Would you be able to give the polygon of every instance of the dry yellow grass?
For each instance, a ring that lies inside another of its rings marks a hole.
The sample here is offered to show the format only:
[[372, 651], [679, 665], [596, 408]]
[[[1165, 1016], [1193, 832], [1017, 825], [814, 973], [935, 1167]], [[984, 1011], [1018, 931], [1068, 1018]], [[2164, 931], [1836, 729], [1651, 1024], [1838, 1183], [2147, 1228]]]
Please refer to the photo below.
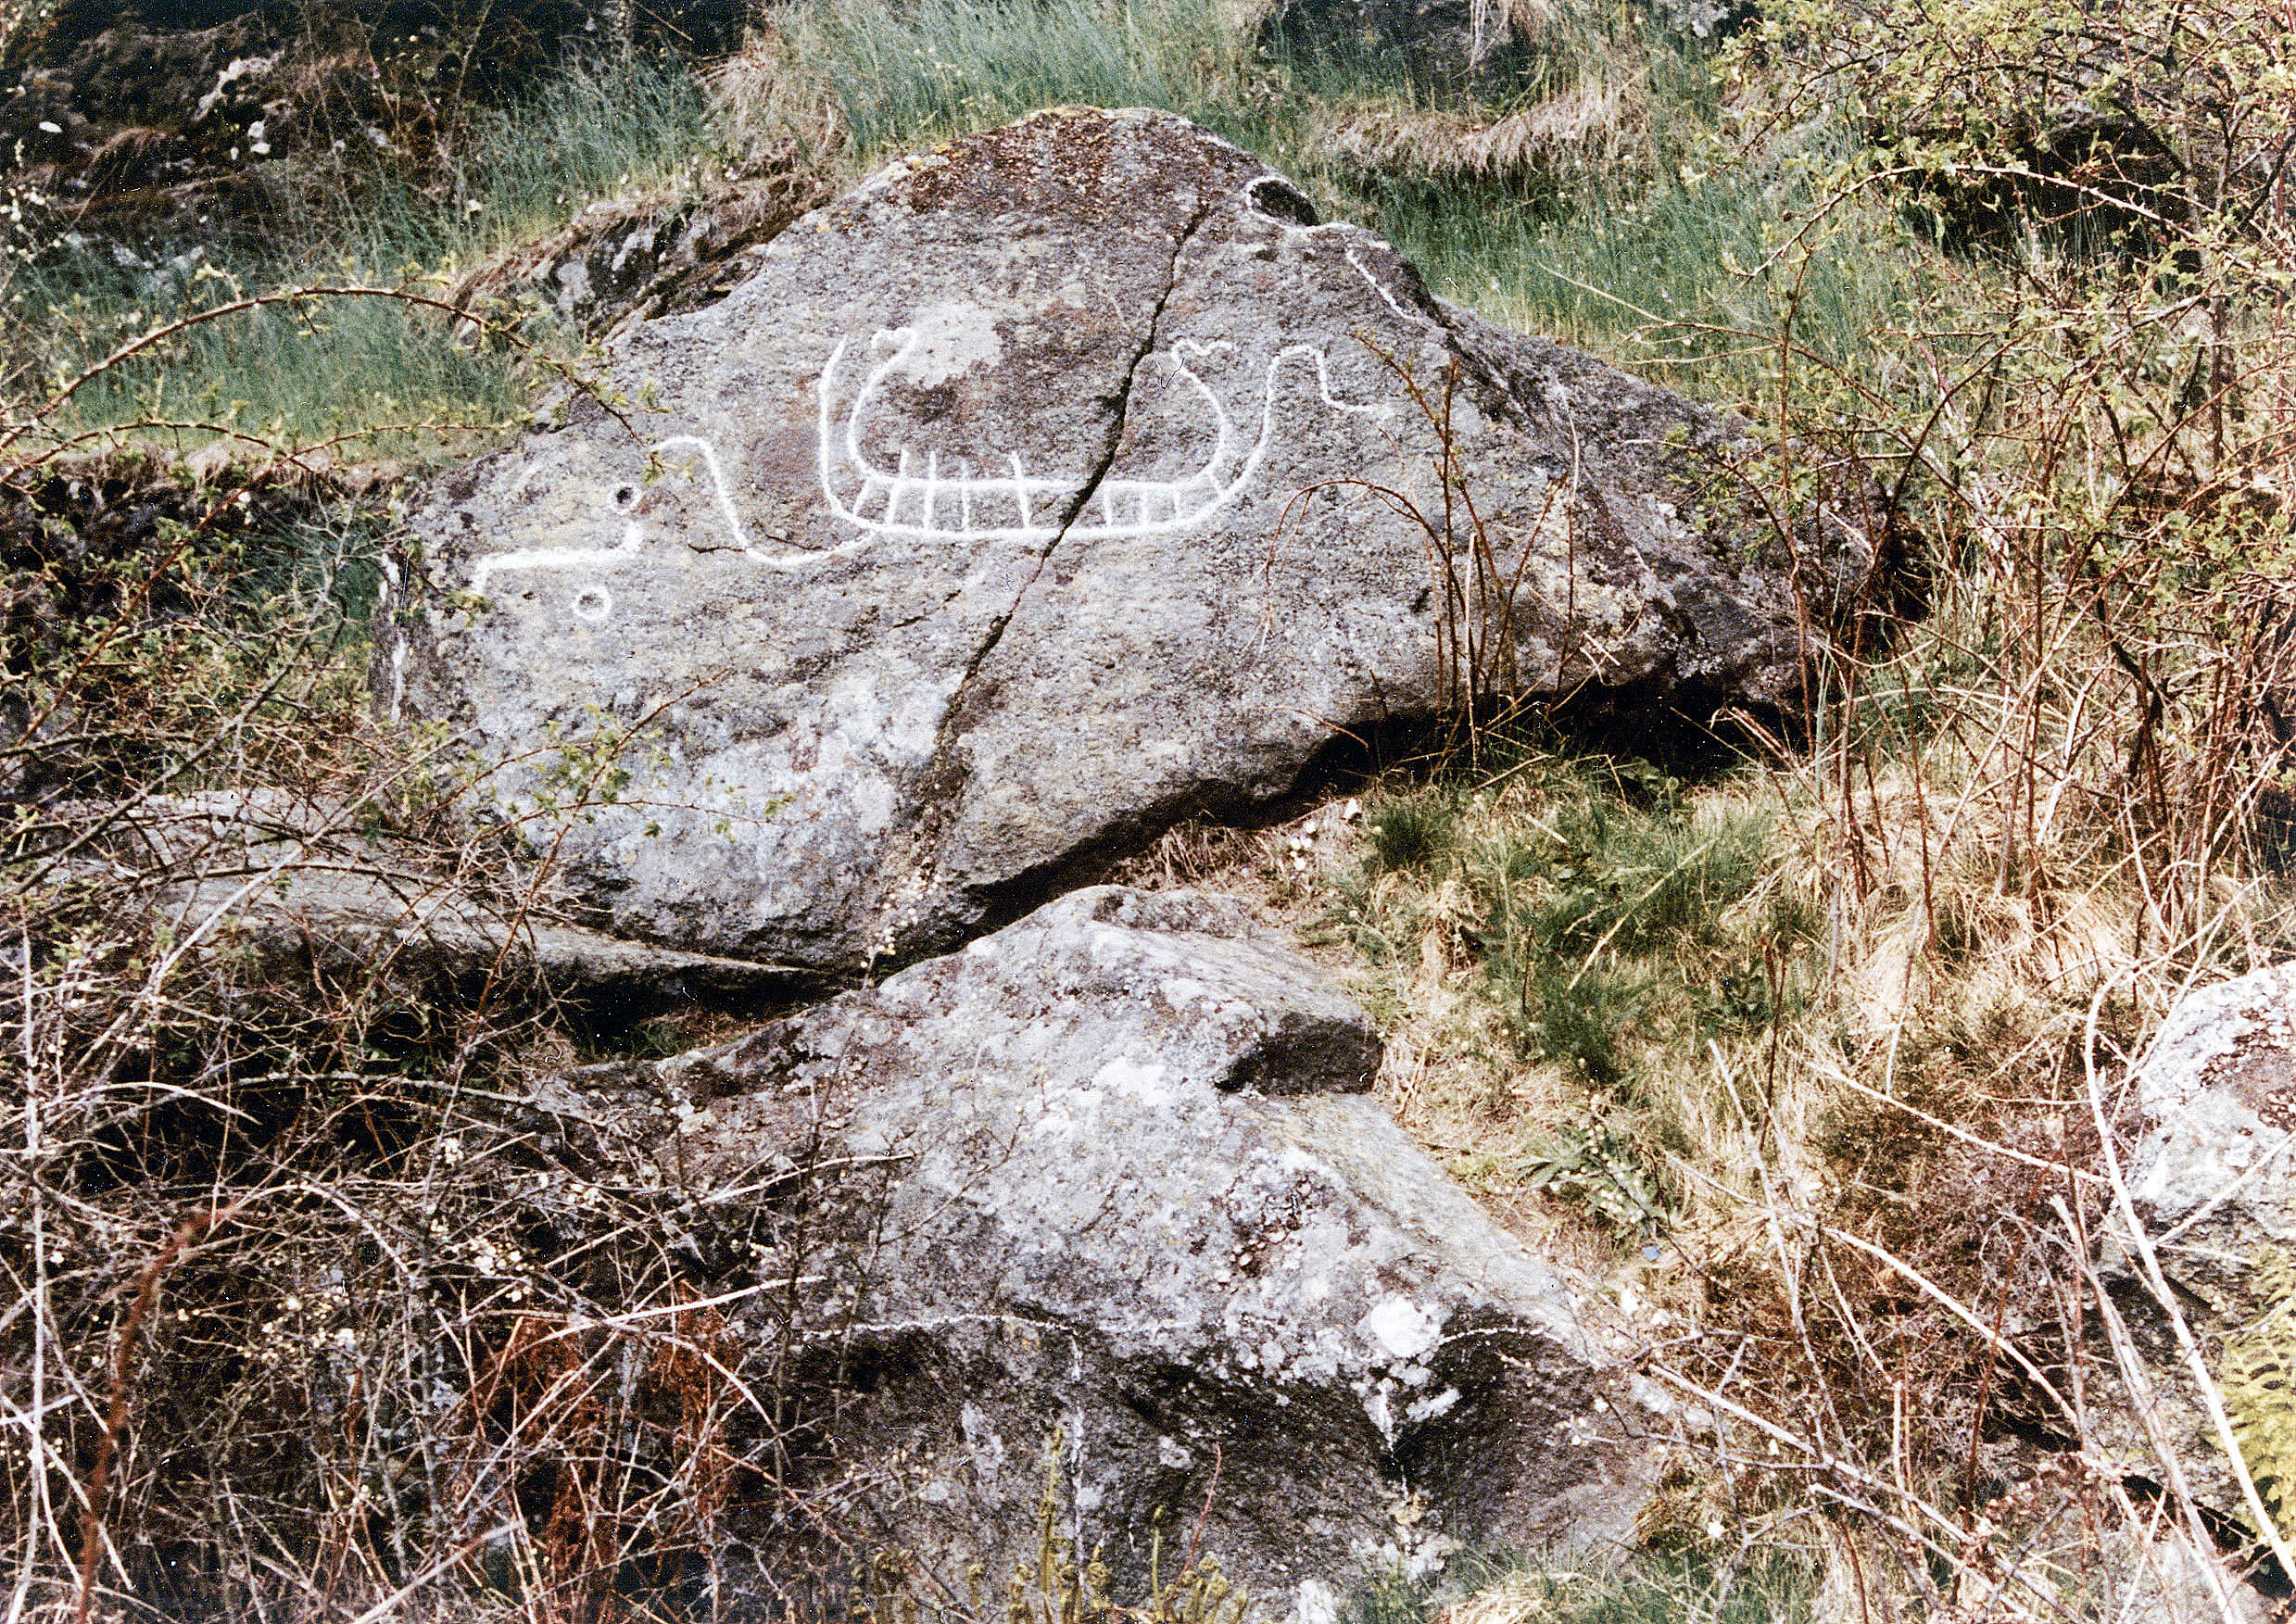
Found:
[[1518, 186], [1571, 172], [1647, 169], [1653, 158], [1647, 92], [1634, 76], [1593, 72], [1537, 104], [1494, 120], [1454, 110], [1371, 106], [1336, 112], [1317, 131], [1319, 160], [1362, 173], [1419, 177], [1439, 184], [1471, 181]]

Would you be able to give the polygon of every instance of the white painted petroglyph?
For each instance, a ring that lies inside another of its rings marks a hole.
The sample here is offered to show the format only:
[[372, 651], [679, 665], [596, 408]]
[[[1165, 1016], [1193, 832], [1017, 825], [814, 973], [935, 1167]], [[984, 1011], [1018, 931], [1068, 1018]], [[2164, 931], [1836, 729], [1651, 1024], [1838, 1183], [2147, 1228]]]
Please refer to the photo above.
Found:
[[1346, 261], [1356, 272], [1380, 296], [1397, 317], [1417, 325], [1441, 331], [1440, 324], [1420, 311], [1408, 309], [1399, 303], [1389, 287], [1358, 259], [1354, 248], [1345, 250]]
[[[1378, 248], [1394, 252], [1394, 244], [1363, 231], [1359, 226], [1344, 221], [1328, 221], [1310, 226], [1299, 225], [1272, 217], [1252, 201], [1251, 192], [1272, 176], [1263, 175], [1247, 183], [1237, 195], [1245, 208], [1266, 219], [1275, 220], [1290, 237], [1315, 236], [1325, 233], [1356, 237]], [[1359, 258], [1354, 246], [1343, 250], [1348, 266], [1379, 296], [1395, 316], [1416, 325], [1441, 331], [1441, 324], [1422, 311], [1406, 308], [1394, 296], [1391, 288]]]
[[[486, 556], [475, 561], [468, 590], [483, 596], [492, 576], [505, 572], [609, 569], [634, 560], [643, 548], [648, 534], [640, 521], [626, 522], [620, 538], [612, 545], [595, 548], [544, 548], [519, 549]], [[788, 573], [814, 560], [858, 550], [852, 543], [832, 549], [777, 553], [762, 550], [752, 544], [743, 525], [713, 446], [700, 435], [674, 435], [649, 447], [650, 456], [681, 448], [698, 452], [708, 472], [715, 510], [724, 523], [731, 545], [707, 550], [733, 552], [766, 568]], [[595, 580], [579, 585], [569, 607], [575, 618], [589, 623], [601, 623], [611, 615], [613, 600], [610, 588]]]
[[1359, 1321], [1359, 1328], [1379, 1341], [1394, 1359], [1408, 1361], [1416, 1358], [1440, 1341], [1441, 1322], [1424, 1308], [1401, 1296], [1385, 1298]]
[[[1306, 343], [1286, 346], [1268, 360], [1262, 382], [1260, 422], [1248, 445], [1219, 397], [1191, 365], [1233, 346], [1181, 340], [1157, 358], [1197, 394], [1214, 434], [1211, 452], [1201, 467], [1179, 479], [1102, 478], [1095, 486], [1089, 473], [1030, 473], [1017, 451], [1006, 454], [1009, 473], [978, 472], [963, 459], [946, 472], [938, 449], [918, 460], [905, 445], [891, 470], [873, 464], [862, 445], [862, 426], [875, 397], [897, 370], [929, 384], [1003, 358], [995, 332], [966, 308], [937, 307], [920, 313], [918, 323], [877, 333], [869, 347], [889, 353], [863, 380], [839, 426], [837, 376], [852, 341], [839, 339], [819, 378], [818, 471], [822, 492], [833, 513], [859, 534], [831, 548], [767, 550], [754, 544], [744, 526], [713, 444], [700, 435], [673, 435], [649, 447], [650, 457], [682, 449], [698, 454], [707, 472], [713, 504], [725, 532], [726, 545], [696, 550], [732, 553], [766, 569], [786, 573], [855, 553], [878, 538], [1041, 543], [1064, 534], [1084, 539], [1173, 535], [1203, 523], [1238, 497], [1259, 471], [1275, 440], [1277, 394], [1285, 365], [1296, 359], [1312, 364], [1322, 404], [1332, 411], [1387, 421], [1395, 408], [1346, 402], [1333, 397], [1326, 354]], [[597, 575], [634, 562], [647, 548], [650, 532], [635, 518], [609, 546], [517, 548], [475, 560], [467, 589], [482, 596], [498, 575], [533, 571], [588, 573], [567, 605], [576, 621], [599, 625], [612, 614], [613, 593]]]
[[1231, 345], [1180, 340], [1158, 358], [1198, 394], [1216, 434], [1205, 463], [1179, 479], [1092, 478], [1084, 472], [1029, 472], [1017, 451], [1006, 454], [1010, 474], [978, 472], [965, 460], [945, 472], [938, 450], [927, 452], [921, 471], [912, 449], [902, 445], [891, 470], [874, 463], [862, 446], [863, 424], [874, 399], [893, 373], [909, 366], [925, 337], [907, 326], [877, 332], [869, 348], [889, 352], [864, 378], [839, 426], [836, 379], [851, 341], [839, 340], [824, 370], [819, 386], [818, 471], [824, 497], [838, 518], [870, 535], [924, 539], [1045, 542], [1064, 534], [1061, 521], [1074, 513], [1065, 534], [1081, 539], [1167, 535], [1198, 526], [1234, 499], [1256, 474], [1276, 437], [1276, 395], [1284, 364], [1298, 358], [1313, 364], [1322, 402], [1332, 411], [1386, 419], [1394, 407], [1347, 403], [1333, 397], [1325, 352], [1305, 343], [1285, 347], [1267, 363], [1257, 434], [1248, 447], [1217, 395], [1190, 365]]

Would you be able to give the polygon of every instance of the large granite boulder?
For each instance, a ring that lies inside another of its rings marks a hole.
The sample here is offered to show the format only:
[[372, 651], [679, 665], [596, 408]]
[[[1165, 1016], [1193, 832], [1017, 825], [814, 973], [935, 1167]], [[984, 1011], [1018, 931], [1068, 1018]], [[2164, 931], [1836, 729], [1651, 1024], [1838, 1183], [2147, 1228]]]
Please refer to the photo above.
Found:
[[718, 304], [642, 326], [619, 348], [606, 400], [574, 396], [559, 422], [441, 481], [414, 510], [404, 572], [378, 636], [378, 689], [391, 712], [451, 724], [477, 754], [502, 810], [619, 931], [681, 946], [838, 972], [944, 949], [1008, 920], [1186, 815], [1234, 812], [1284, 795], [1336, 736], [1486, 696], [1600, 687], [1687, 706], [1793, 704], [1809, 647], [1872, 577], [1874, 549], [1856, 513], [1817, 511], [1792, 539], [1767, 529], [1744, 485], [1756, 453], [1731, 421], [1550, 343], [1503, 333], [1433, 297], [1391, 245], [1356, 226], [1319, 223], [1306, 197], [1254, 158], [1174, 115], [1065, 108], [897, 161], [766, 244], [759, 271]]
[[[763, 1290], [733, 1322], [749, 1379], [805, 1395], [833, 1424], [783, 1415], [781, 1493], [834, 1482], [879, 1519], [864, 1532], [954, 1584], [975, 1558], [995, 1580], [1036, 1553], [1047, 1448], [1058, 1432], [1065, 1457], [1059, 1540], [1108, 1563], [1117, 1600], [1137, 1598], [1159, 1527], [1167, 1578], [1196, 1540], [1271, 1611], [1318, 1620], [1370, 1568], [1423, 1567], [1457, 1540], [1524, 1548], [1612, 1542], [1630, 1531], [1650, 1466], [1630, 1386], [1559, 1278], [1484, 1215], [1367, 1092], [1381, 1050], [1369, 1020], [1229, 899], [1104, 888], [1076, 891], [992, 937], [712, 1049], [663, 1062], [593, 1068], [543, 1087], [525, 1142], [557, 1146], [596, 1185], [677, 1191], [679, 1250], [744, 1259]], [[738, 1270], [709, 1289], [739, 1296]]]

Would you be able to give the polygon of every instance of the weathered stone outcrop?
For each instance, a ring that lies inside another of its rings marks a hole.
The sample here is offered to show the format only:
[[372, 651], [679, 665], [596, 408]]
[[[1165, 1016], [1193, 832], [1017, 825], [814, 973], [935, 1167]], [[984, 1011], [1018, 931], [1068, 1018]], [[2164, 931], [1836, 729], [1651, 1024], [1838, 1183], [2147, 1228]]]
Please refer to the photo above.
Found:
[[1875, 562], [1858, 513], [1812, 513], [1793, 549], [1765, 532], [1741, 485], [1756, 452], [1727, 419], [1554, 346], [1505, 334], [1432, 296], [1391, 245], [1355, 226], [1319, 223], [1306, 197], [1254, 158], [1172, 115], [1066, 108], [898, 161], [767, 244], [757, 273], [711, 308], [640, 327], [617, 352], [612, 407], [575, 397], [559, 423], [443, 481], [416, 507], [399, 593], [386, 605], [376, 679], [388, 711], [451, 723], [495, 772], [507, 812], [553, 841], [577, 890], [616, 931], [674, 945], [841, 971], [940, 950], [1011, 918], [1184, 815], [1238, 812], [1287, 794], [1318, 754], [1348, 730], [1432, 715], [1461, 692], [1461, 632], [1472, 631], [1478, 680], [1512, 693], [1557, 693], [1590, 684], [1663, 703], [1792, 703], [1812, 626], [1856, 599]]
[[587, 208], [561, 233], [505, 256], [467, 275], [448, 296], [448, 302], [492, 321], [513, 321], [533, 310], [544, 311], [591, 335], [604, 334], [629, 323], [697, 309], [714, 302], [757, 271], [764, 245], [804, 212], [829, 199], [825, 178], [792, 157], [786, 166], [693, 195], [603, 202]]
[[1083, 1557], [1103, 1547], [1120, 1598], [1137, 1594], [1160, 1513], [1168, 1576], [1202, 1517], [1202, 1544], [1272, 1610], [1317, 1620], [1373, 1566], [1425, 1562], [1453, 1538], [1520, 1548], [1609, 1541], [1630, 1530], [1648, 1467], [1629, 1389], [1556, 1274], [1495, 1225], [1367, 1093], [1381, 1049], [1369, 1020], [1226, 898], [1103, 888], [1075, 892], [961, 951], [788, 1017], [735, 1043], [650, 1065], [595, 1068], [541, 1089], [536, 1127], [602, 1185], [644, 1178], [678, 1195], [683, 1251], [747, 1257], [763, 1291], [733, 1322], [756, 1364], [801, 1391], [814, 1377], [837, 1392], [836, 1422], [817, 1429], [814, 1470], [866, 1486], [878, 1537], [954, 1584], [976, 1557], [996, 1577], [1034, 1555], [1045, 1445], [1060, 1430], [1072, 1492], [1060, 1530]]
[[[2259, 1265], [2296, 1254], [2296, 1164], [2290, 1157], [2290, 1129], [2296, 1129], [2296, 962], [2196, 989], [2172, 1009], [2133, 1076], [2140, 1135], [2123, 1170], [2133, 1205], [2189, 1328], [2215, 1353], [2224, 1334], [2258, 1322], [2275, 1304]], [[2132, 1238], [2117, 1215], [2107, 1227], [2103, 1262], [2155, 1386], [2161, 1432], [2184, 1448], [2184, 1466], [2196, 1492], [2223, 1513], [2246, 1519], [2241, 1499], [2165, 1315], [2146, 1280]]]
[[276, 790], [253, 789], [144, 797], [110, 808], [80, 804], [60, 810], [93, 836], [57, 875], [141, 898], [169, 940], [204, 956], [230, 956], [278, 983], [389, 990], [434, 1008], [479, 1009], [497, 1016], [547, 1003], [577, 1024], [613, 1028], [664, 1011], [702, 1007], [762, 1015], [784, 1005], [791, 991], [789, 976], [774, 966], [671, 950], [581, 928], [560, 916], [550, 895], [508, 891], [419, 843], [367, 829], [371, 812]]
[[2182, 999], [2164, 1022], [2136, 1075], [2137, 1102], [2144, 1130], [2126, 1166], [2131, 1197], [2149, 1230], [2165, 1239], [2158, 1252], [2163, 1269], [2207, 1329], [2229, 1328], [2258, 1317], [2252, 1265], [2266, 1250], [2296, 1248], [2296, 1166], [2290, 1158], [2290, 1132], [2296, 1127], [2296, 962], [2201, 988]]

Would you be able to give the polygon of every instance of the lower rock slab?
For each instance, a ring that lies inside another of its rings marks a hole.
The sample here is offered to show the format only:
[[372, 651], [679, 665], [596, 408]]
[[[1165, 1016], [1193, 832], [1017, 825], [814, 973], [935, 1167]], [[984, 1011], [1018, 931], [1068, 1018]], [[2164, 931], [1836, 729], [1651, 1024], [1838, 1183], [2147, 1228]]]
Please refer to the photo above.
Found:
[[990, 938], [719, 1046], [654, 1064], [598, 1068], [548, 1084], [536, 1098], [565, 1150], [614, 1164], [597, 1177], [683, 1189], [681, 1241], [700, 1255], [750, 1255], [759, 1290], [733, 1330], [818, 1413], [804, 1430], [814, 1473], [856, 1483], [874, 1541], [900, 1548], [959, 1598], [974, 1561], [998, 1579], [1037, 1553], [1049, 1446], [1057, 1437], [1078, 1560], [1100, 1551], [1121, 1600], [1139, 1591], [1159, 1536], [1167, 1577], [1195, 1541], [1266, 1608], [1318, 1624], [1370, 1567], [1424, 1567], [1460, 1543], [1581, 1547], [1624, 1538], [1646, 1493], [1650, 1456], [1626, 1377], [1560, 1275], [1495, 1224], [1369, 1093], [1381, 1049], [1369, 1019], [1229, 899], [1101, 887], [1066, 895]]

